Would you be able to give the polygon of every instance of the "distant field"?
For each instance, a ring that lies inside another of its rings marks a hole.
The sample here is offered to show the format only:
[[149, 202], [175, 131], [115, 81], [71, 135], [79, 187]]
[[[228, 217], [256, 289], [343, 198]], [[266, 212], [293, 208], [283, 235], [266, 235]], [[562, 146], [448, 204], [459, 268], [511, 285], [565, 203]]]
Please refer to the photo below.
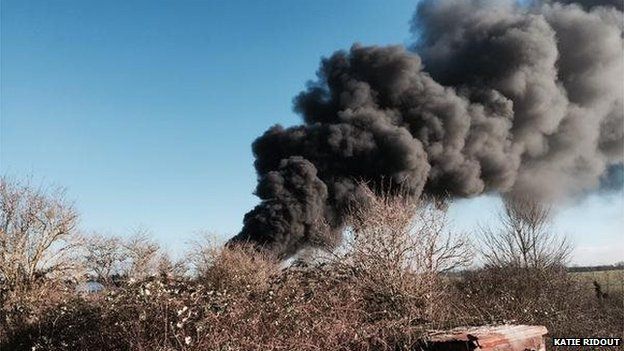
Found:
[[590, 271], [586, 272], [571, 272], [570, 274], [581, 281], [587, 284], [588, 289], [594, 289], [593, 281], [597, 281], [600, 285], [603, 292], [612, 295], [618, 295], [624, 293], [624, 269], [619, 270]]

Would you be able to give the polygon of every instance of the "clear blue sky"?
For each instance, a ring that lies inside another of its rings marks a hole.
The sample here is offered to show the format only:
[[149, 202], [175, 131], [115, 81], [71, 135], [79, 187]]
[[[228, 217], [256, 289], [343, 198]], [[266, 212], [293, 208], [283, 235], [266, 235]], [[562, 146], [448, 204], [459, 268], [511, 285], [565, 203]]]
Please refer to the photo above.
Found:
[[[136, 226], [148, 227], [163, 245], [178, 253], [199, 229], [217, 232], [225, 238], [237, 232], [243, 216], [258, 201], [252, 194], [255, 184], [250, 143], [272, 124], [299, 124], [299, 118], [292, 111], [292, 98], [315, 74], [320, 58], [358, 42], [365, 44], [405, 44], [410, 42], [409, 21], [416, 4], [413, 0], [375, 1], [306, 1], [300, 0], [266, 1], [49, 1], [1, 0], [1, 60], [0, 173], [19, 178], [30, 175], [38, 182], [66, 185], [81, 214], [83, 229], [122, 234]], [[620, 256], [613, 246], [624, 251], [622, 240], [624, 205], [621, 193], [607, 199], [595, 196], [561, 212], [556, 224], [571, 235], [579, 248], [579, 263], [614, 261]], [[486, 221], [499, 204], [495, 198], [487, 197], [458, 203], [450, 210], [455, 226], [469, 231], [477, 221]]]

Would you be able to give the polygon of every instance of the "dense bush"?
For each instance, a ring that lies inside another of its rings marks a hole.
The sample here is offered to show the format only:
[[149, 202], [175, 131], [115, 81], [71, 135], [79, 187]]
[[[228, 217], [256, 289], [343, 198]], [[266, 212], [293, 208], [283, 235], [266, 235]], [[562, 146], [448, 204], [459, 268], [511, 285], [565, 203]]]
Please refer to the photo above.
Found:
[[[622, 296], [601, 297], [571, 277], [560, 264], [566, 247], [547, 240], [538, 254], [519, 245], [511, 245], [504, 260], [489, 260], [486, 268], [457, 274], [457, 269], [469, 263], [471, 256], [465, 239], [446, 230], [443, 208], [434, 203], [427, 205], [411, 202], [409, 197], [379, 197], [370, 192], [367, 206], [351, 210], [343, 246], [323, 248], [288, 262], [281, 262], [269, 253], [255, 247], [198, 245], [188, 256], [192, 274], [183, 265], [168, 259], [147, 238], [139, 237], [123, 245], [105, 238], [87, 242], [87, 268], [108, 287], [102, 294], [79, 294], [72, 280], [58, 280], [58, 275], [36, 274], [24, 284], [16, 284], [0, 279], [0, 350], [163, 350], [418, 350], [431, 330], [473, 325], [510, 322], [545, 325], [553, 336], [623, 336], [624, 309]], [[522, 235], [509, 236], [507, 231], [489, 232], [489, 249], [496, 249], [499, 239], [524, 242], [524, 233], [531, 237], [549, 238], [551, 233], [530, 224], [535, 221], [518, 211], [508, 212], [514, 214], [513, 229]], [[530, 206], [529, 214], [542, 213], [539, 207]], [[122, 271], [121, 279], [112, 278]]]
[[[228, 249], [215, 259], [206, 275], [194, 280], [157, 278], [131, 283], [100, 295], [81, 296], [61, 287], [39, 287], [56, 293], [30, 293], [8, 299], [3, 303], [2, 349], [18, 350], [402, 350], [414, 349], [417, 341], [429, 330], [464, 325], [509, 322], [547, 325], [552, 335], [597, 336], [622, 336], [621, 323], [624, 317], [620, 298], [598, 300], [591, 291], [581, 286], [563, 270], [530, 270], [490, 268], [451, 277], [426, 274], [403, 275], [402, 282], [395, 282], [391, 273], [386, 280], [363, 262], [349, 267], [331, 262], [308, 266], [296, 264], [285, 269], [267, 256], [253, 253], [247, 249]], [[252, 265], [258, 268], [257, 275], [250, 274]]]

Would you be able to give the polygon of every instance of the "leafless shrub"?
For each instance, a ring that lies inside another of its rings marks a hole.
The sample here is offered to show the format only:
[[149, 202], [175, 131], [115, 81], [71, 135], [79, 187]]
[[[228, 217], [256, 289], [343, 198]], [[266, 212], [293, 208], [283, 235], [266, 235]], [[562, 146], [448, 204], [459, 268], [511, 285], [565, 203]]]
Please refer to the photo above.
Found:
[[[448, 230], [444, 210], [431, 203], [417, 201], [408, 196], [396, 195], [377, 195], [366, 188], [367, 206], [355, 208], [351, 211], [349, 219], [351, 226], [346, 229], [344, 246], [333, 252], [332, 266], [338, 271], [353, 276], [353, 289], [361, 295], [364, 311], [374, 320], [392, 320], [403, 326], [416, 326], [416, 330], [439, 319], [449, 305], [439, 305], [435, 302], [440, 300], [445, 293], [439, 273], [465, 266], [470, 262], [470, 253], [466, 240]], [[400, 331], [405, 334], [406, 329]]]
[[367, 188], [362, 191], [367, 197], [367, 206], [355, 208], [351, 211], [348, 222], [352, 224], [345, 230], [345, 245], [333, 252], [343, 254], [338, 260], [344, 263], [354, 261], [383, 263], [387, 271], [399, 269], [421, 273], [437, 273], [446, 272], [468, 266], [471, 261], [470, 245], [465, 236], [449, 231], [445, 209], [437, 202], [422, 200], [416, 200], [409, 196], [397, 195], [377, 195]]
[[265, 251], [259, 251], [254, 247], [242, 244], [231, 247], [226, 247], [206, 246], [198, 247], [200, 260], [195, 262], [199, 280], [208, 284], [211, 288], [216, 290], [233, 292], [256, 291], [266, 288], [270, 278], [279, 272], [280, 267], [277, 258]]
[[519, 267], [546, 268], [565, 265], [571, 252], [571, 246], [565, 238], [556, 234], [551, 227], [551, 211], [550, 207], [531, 198], [517, 195], [504, 198], [504, 212], [499, 217], [499, 227], [485, 227], [481, 229], [481, 252], [486, 265], [498, 267]]
[[192, 273], [197, 276], [202, 276], [211, 265], [221, 249], [222, 243], [217, 239], [217, 235], [207, 232], [198, 232], [196, 240], [190, 242], [190, 249], [186, 255], [186, 260]]
[[470, 243], [465, 234], [461, 233], [455, 233], [448, 228], [448, 223], [445, 209], [441, 208], [434, 202], [423, 203], [417, 211], [413, 223], [412, 233], [418, 238], [421, 256], [419, 260], [423, 270], [430, 272], [444, 273], [468, 267], [472, 262], [473, 253]]
[[157, 270], [158, 276], [166, 280], [184, 277], [187, 276], [188, 270], [188, 266], [186, 260], [172, 260], [167, 252], [162, 252], [158, 260], [157, 265]]

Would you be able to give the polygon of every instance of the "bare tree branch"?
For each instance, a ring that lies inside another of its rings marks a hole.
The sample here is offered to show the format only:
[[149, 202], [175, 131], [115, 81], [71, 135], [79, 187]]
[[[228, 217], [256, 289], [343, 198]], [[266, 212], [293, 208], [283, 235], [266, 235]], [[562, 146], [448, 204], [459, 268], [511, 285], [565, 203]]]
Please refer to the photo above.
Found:
[[551, 208], [528, 197], [515, 195], [504, 198], [504, 212], [499, 215], [499, 225], [495, 227], [480, 227], [480, 239], [481, 245], [480, 249], [486, 265], [499, 267], [508, 266], [539, 268], [545, 268], [565, 264], [571, 252], [571, 246], [565, 238], [556, 234], [551, 227]]
[[78, 216], [72, 204], [65, 200], [65, 191], [61, 188], [34, 188], [29, 185], [11, 181], [5, 177], [0, 177], [0, 280], [12, 288], [27, 287], [39, 276], [65, 271], [73, 265], [69, 257], [70, 248], [76, 245], [77, 236], [76, 231]]

